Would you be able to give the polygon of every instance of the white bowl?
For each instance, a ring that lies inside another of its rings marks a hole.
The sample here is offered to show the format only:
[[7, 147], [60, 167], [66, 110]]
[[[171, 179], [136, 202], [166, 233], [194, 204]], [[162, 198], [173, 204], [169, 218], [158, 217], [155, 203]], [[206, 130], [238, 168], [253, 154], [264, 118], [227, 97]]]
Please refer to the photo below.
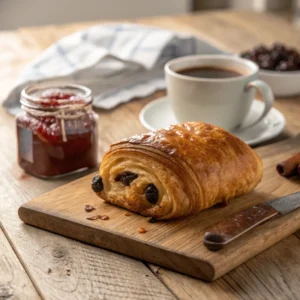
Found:
[[282, 72], [276, 71], [260, 70], [259, 73], [259, 78], [269, 84], [275, 96], [280, 97], [286, 97], [295, 96], [300, 94], [300, 71], [288, 71]]

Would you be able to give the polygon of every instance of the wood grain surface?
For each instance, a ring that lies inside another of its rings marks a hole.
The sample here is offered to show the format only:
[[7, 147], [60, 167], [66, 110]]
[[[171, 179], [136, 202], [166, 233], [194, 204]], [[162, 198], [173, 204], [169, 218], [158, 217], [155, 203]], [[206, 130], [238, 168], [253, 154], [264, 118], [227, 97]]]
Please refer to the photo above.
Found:
[[26, 273], [17, 257], [6, 238], [0, 226], [0, 299], [6, 300], [7, 299], [21, 299], [23, 296], [23, 299], [33, 299], [31, 300], [41, 299], [37, 293], [30, 279]]
[[[0, 208], [0, 218], [11, 244], [26, 267], [29, 274], [34, 277], [36, 288], [42, 290], [45, 299], [114, 298], [102, 292], [103, 284], [110, 290], [114, 290], [115, 280], [110, 279], [102, 283], [101, 277], [95, 277], [95, 269], [92, 264], [84, 265], [84, 270], [78, 262], [78, 257], [83, 257], [88, 252], [99, 253], [103, 250], [75, 242], [65, 238], [22, 225], [17, 216], [17, 209], [23, 203], [69, 181], [74, 180], [74, 177], [53, 181], [44, 181], [23, 175], [16, 162], [14, 118], [10, 117], [4, 110], [0, 108], [0, 182], [1, 195]], [[285, 262], [290, 256], [299, 257], [297, 240], [296, 236], [291, 236], [230, 273], [212, 284], [208, 284], [161, 268], [156, 274], [156, 268], [152, 266], [154, 274], [160, 278], [181, 299], [257, 299], [258, 294], [264, 299], [285, 299], [282, 295], [286, 294], [288, 299], [296, 299], [300, 292], [296, 281], [299, 270], [296, 260]], [[183, 16], [133, 20], [130, 22], [139, 22], [194, 34], [205, 38], [230, 51], [238, 52], [263, 42], [283, 41], [300, 49], [299, 32], [290, 26], [287, 21], [269, 14], [260, 14], [245, 12], [224, 11]], [[0, 96], [1, 102], [12, 87], [20, 72], [26, 64], [59, 38], [100, 22], [75, 24], [34, 28], [24, 28], [10, 32], [0, 32]], [[126, 136], [145, 131], [138, 121], [138, 113], [143, 106], [160, 95], [159, 93], [145, 99], [134, 101], [110, 111], [97, 110], [100, 116], [99, 128], [100, 132], [99, 146], [101, 156], [109, 144]], [[74, 258], [74, 263], [79, 272], [87, 275], [80, 278], [68, 291], [67, 279], [59, 273], [45, 274], [44, 264], [60, 264], [48, 253], [61, 248], [68, 248], [68, 256]], [[296, 135], [300, 130], [300, 97], [276, 99], [275, 105], [287, 118], [287, 127], [280, 139]], [[128, 283], [118, 279], [118, 284], [126, 288]], [[140, 264], [129, 267], [128, 272], [139, 267], [144, 265]], [[117, 255], [108, 259], [109, 263], [117, 261]], [[266, 256], [269, 262], [265, 268], [263, 263]], [[277, 257], [273, 252], [276, 246]], [[290, 149], [292, 153], [298, 149]], [[80, 244], [80, 251], [76, 248]], [[282, 292], [277, 292], [280, 287]], [[251, 278], [248, 282], [245, 278]], [[274, 288], [275, 298], [272, 292]]]
[[160, 279], [164, 282], [179, 299], [239, 300], [244, 299], [263, 300], [267, 299], [282, 300], [298, 300], [300, 291], [299, 285], [300, 275], [299, 271], [300, 265], [299, 249], [300, 245], [300, 240], [293, 235], [284, 240], [258, 255], [239, 267], [212, 283], [208, 283], [164, 269], [155, 266], [151, 266], [152, 271], [156, 273]]
[[[300, 209], [269, 221], [249, 232], [217, 252], [209, 251], [203, 244], [203, 238], [207, 229], [237, 212], [277, 197], [300, 191], [300, 180], [296, 181], [285, 180], [278, 174], [273, 163], [291, 155], [288, 147], [300, 148], [300, 137], [284, 142], [284, 148], [279, 144], [270, 145], [265, 148], [272, 148], [271, 155], [267, 150], [262, 157], [264, 164], [264, 177], [254, 192], [236, 198], [226, 207], [216, 207], [205, 210], [194, 216], [171, 221], [152, 223], [147, 222], [148, 218], [135, 214], [125, 216], [126, 210], [110, 205], [101, 200], [95, 195], [90, 186], [93, 175], [89, 175], [45, 194], [23, 205], [19, 211], [19, 216], [25, 223], [85, 242], [153, 263], [199, 278], [210, 281], [220, 277], [257, 254], [293, 233], [300, 228]], [[106, 221], [100, 220], [86, 220], [93, 215], [107, 215], [110, 219]], [[89, 204], [96, 208], [94, 212], [87, 213], [83, 208]], [[144, 228], [147, 232], [143, 234], [138, 233], [138, 228]], [[278, 152], [273, 152], [276, 147]]]

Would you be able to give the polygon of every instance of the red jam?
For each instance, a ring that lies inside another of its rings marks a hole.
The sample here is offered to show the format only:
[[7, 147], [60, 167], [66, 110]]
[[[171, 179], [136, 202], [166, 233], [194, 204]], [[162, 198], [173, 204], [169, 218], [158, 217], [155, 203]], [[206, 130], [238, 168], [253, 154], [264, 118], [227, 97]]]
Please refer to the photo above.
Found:
[[18, 158], [19, 165], [27, 172], [35, 176], [44, 178], [61, 176], [69, 173], [94, 167], [98, 165], [97, 156], [97, 116], [91, 109], [92, 98], [90, 96], [90, 90], [84, 87], [72, 85], [55, 88], [44, 88], [39, 85], [35, 85], [23, 89], [21, 100], [23, 111], [17, 118]]

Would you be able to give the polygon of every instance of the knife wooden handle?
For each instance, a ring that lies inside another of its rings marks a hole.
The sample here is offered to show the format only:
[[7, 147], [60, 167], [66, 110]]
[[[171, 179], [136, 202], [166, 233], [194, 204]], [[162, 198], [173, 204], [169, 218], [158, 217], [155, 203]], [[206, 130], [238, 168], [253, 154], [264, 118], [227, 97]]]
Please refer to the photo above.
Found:
[[279, 214], [273, 207], [266, 203], [261, 203], [257, 205], [240, 212], [221, 222], [211, 228], [205, 233], [203, 243], [209, 250], [216, 251], [220, 249], [240, 236], [245, 233], [262, 223], [266, 221]]

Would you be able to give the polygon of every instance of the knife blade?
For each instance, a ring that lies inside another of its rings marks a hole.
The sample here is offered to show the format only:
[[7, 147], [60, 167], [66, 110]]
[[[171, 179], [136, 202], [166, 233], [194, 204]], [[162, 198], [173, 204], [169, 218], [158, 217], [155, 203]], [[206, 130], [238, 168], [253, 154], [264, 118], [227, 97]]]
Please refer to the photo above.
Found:
[[276, 216], [280, 215], [284, 215], [300, 207], [300, 192], [295, 193], [269, 201], [264, 203], [260, 203], [254, 206], [240, 212], [222, 221], [207, 231], [204, 236], [203, 243], [209, 250], [216, 251], [223, 248], [230, 243], [245, 233]]

